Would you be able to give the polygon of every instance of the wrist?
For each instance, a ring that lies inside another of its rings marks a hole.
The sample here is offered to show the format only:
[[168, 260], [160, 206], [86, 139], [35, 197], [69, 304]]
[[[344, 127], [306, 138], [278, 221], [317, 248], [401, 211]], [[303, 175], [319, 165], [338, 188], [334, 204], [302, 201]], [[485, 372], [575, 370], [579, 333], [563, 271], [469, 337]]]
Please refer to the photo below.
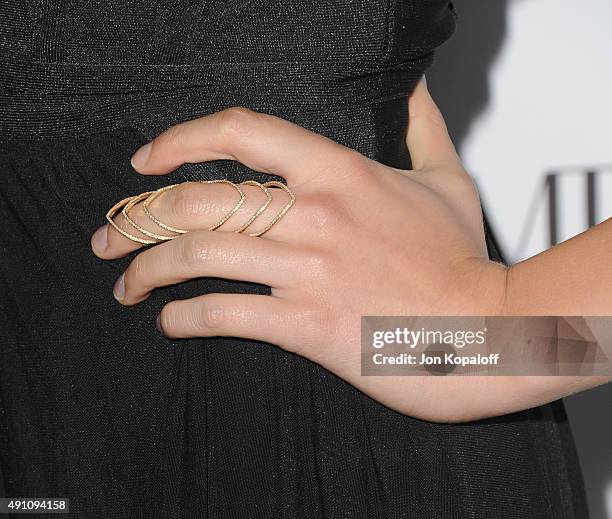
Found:
[[502, 315], [515, 316], [531, 316], [572, 315], [573, 312], [559, 304], [554, 294], [555, 288], [547, 281], [544, 265], [540, 265], [538, 256], [534, 256], [506, 268], [505, 294]]
[[510, 271], [512, 268], [501, 263], [490, 261], [490, 267], [492, 283], [495, 288], [490, 292], [489, 313], [486, 315], [499, 316], [509, 315], [508, 301], [509, 293]]
[[612, 299], [609, 294], [612, 284], [612, 271], [609, 267], [610, 252], [612, 245], [612, 219], [543, 252], [517, 263], [508, 269], [504, 312], [509, 315], [576, 316], [612, 315]]
[[572, 315], [574, 312], [564, 306], [555, 294], [556, 287], [551, 284], [546, 271], [546, 265], [541, 265], [541, 258], [537, 255], [507, 267], [506, 274], [505, 294], [502, 315], [515, 316], [531, 316]]
[[505, 265], [491, 260], [480, 259], [472, 264], [473, 272], [473, 279], [471, 299], [473, 304], [469, 306], [473, 307], [469, 314], [477, 316], [493, 316], [508, 315], [507, 305], [509, 268]]

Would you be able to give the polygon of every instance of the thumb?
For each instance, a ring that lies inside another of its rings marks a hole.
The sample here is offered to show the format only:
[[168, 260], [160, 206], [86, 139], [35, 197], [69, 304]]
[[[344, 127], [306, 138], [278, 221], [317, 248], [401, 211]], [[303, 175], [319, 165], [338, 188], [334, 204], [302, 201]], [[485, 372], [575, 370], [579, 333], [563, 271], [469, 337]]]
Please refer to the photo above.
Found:
[[440, 111], [430, 95], [424, 77], [418, 84], [409, 99], [409, 118], [406, 142], [412, 161], [413, 169], [420, 170], [437, 166], [455, 166], [461, 163], [448, 133], [444, 119]]

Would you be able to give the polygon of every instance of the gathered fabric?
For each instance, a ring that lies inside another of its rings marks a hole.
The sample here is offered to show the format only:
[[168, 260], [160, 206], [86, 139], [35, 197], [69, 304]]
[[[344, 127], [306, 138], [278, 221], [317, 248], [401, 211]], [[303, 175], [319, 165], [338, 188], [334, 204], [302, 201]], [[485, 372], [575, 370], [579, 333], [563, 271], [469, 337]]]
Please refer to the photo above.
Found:
[[460, 425], [432, 424], [401, 415], [377, 403], [317, 364], [268, 344], [237, 338], [170, 340], [155, 331], [155, 319], [166, 302], [210, 293], [270, 294], [267, 286], [207, 277], [156, 290], [144, 303], [125, 309], [112, 298], [112, 285], [134, 256], [102, 262], [91, 253], [90, 239], [110, 206], [126, 196], [187, 180], [279, 180], [228, 160], [186, 165], [167, 176], [137, 175], [129, 164], [133, 151], [171, 124], [236, 104], [276, 114], [395, 168], [410, 167], [404, 138], [409, 118], [407, 97], [431, 62], [435, 48], [451, 35], [456, 14], [447, 0], [4, 0], [0, 4], [0, 382], [0, 497], [69, 497], [71, 518], [273, 519], [433, 519], [482, 518], [585, 519], [586, 511], [579, 469], [563, 407], [558, 403], [503, 417]]

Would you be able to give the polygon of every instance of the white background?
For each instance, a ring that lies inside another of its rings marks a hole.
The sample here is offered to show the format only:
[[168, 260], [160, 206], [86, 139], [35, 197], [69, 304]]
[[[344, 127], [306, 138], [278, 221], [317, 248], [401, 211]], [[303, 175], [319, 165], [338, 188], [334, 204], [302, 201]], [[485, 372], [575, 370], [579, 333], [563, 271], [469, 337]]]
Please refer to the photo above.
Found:
[[[478, 183], [488, 217], [507, 260], [516, 261], [532, 255], [548, 247], [547, 204], [541, 190], [546, 173], [578, 166], [578, 171], [606, 164], [608, 173], [601, 175], [598, 193], [599, 222], [612, 216], [612, 0], [454, 0], [460, 16], [456, 34], [440, 51], [433, 69], [428, 72], [428, 85], [445, 116], [465, 164]], [[565, 401], [583, 472], [592, 519], [612, 519], [612, 384], [570, 397]], [[569, 174], [561, 180], [559, 210], [561, 239], [566, 239], [586, 229], [585, 182], [579, 174]], [[531, 215], [530, 206], [536, 201], [537, 212]]]
[[[473, 124], [461, 150], [466, 165], [476, 178], [486, 201], [492, 208], [490, 216], [503, 247], [511, 259], [518, 259], [546, 248], [548, 239], [545, 216], [546, 202], [542, 198], [535, 221], [529, 217], [528, 209], [546, 172], [561, 167], [612, 164], [612, 0], [514, 0], [508, 4], [506, 38], [489, 74], [490, 104]], [[561, 237], [565, 239], [583, 230], [585, 225], [584, 183], [580, 175], [570, 175], [561, 182], [560, 225]], [[601, 176], [602, 184], [598, 194], [599, 221], [612, 216], [612, 167], [610, 173]], [[521, 244], [521, 233], [527, 230], [534, 231], [527, 243]]]

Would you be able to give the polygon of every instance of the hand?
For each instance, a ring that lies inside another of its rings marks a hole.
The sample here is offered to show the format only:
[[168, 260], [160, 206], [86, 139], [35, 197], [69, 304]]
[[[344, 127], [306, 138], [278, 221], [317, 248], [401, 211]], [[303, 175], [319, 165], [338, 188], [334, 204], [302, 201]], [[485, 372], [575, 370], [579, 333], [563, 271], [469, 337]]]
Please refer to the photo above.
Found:
[[[239, 108], [231, 109], [172, 127], [136, 153], [132, 164], [142, 174], [165, 174], [186, 163], [223, 159], [236, 160], [255, 170], [282, 176], [297, 198], [289, 212], [261, 238], [233, 233], [265, 200], [261, 189], [245, 185], [246, 202], [239, 212], [216, 231], [204, 231], [234, 206], [237, 192], [222, 184], [186, 183], [162, 193], [150, 206], [159, 219], [190, 232], [139, 253], [115, 286], [115, 295], [124, 306], [140, 303], [156, 288], [200, 277], [216, 277], [269, 284], [272, 295], [211, 294], [167, 304], [159, 314], [162, 332], [170, 338], [233, 336], [268, 342], [314, 361], [387, 406], [421, 418], [446, 421], [459, 418], [473, 418], [483, 413], [478, 406], [488, 395], [466, 396], [464, 388], [478, 383], [478, 378], [394, 377], [360, 377], [360, 316], [365, 315], [493, 315], [503, 312], [507, 268], [487, 259], [481, 211], [476, 189], [457, 156], [441, 115], [422, 83], [411, 97], [407, 142], [415, 170], [403, 171], [382, 165], [325, 138], [280, 119]], [[105, 260], [122, 257], [140, 246], [106, 225], [97, 232], [91, 244], [96, 254]], [[287, 202], [283, 192], [276, 189], [273, 203], [266, 213], [272, 214]], [[137, 205], [131, 214], [144, 227], [151, 224]], [[499, 412], [510, 411], [513, 405], [502, 403]], [[115, 223], [129, 229], [120, 215]]]

